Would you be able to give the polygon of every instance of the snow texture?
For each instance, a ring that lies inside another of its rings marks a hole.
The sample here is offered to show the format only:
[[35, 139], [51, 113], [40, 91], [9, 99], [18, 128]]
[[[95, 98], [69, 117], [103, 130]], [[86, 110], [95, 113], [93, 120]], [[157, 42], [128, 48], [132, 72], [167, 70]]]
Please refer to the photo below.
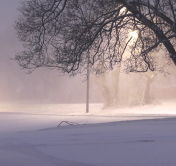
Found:
[[[0, 166], [85, 166], [175, 166], [176, 164], [175, 156], [176, 152], [176, 116], [176, 106], [175, 101], [168, 101], [160, 105], [156, 105], [126, 109], [115, 109], [101, 110], [102, 105], [98, 104], [91, 104], [90, 109], [91, 113], [85, 115], [85, 105], [78, 104], [76, 105], [54, 105], [50, 104], [46, 105], [24, 105], [18, 106], [16, 103], [9, 106], [5, 104], [0, 106]], [[63, 123], [63, 126], [57, 127], [57, 125], [62, 121], [69, 121], [78, 123], [81, 125], [68, 125]]]

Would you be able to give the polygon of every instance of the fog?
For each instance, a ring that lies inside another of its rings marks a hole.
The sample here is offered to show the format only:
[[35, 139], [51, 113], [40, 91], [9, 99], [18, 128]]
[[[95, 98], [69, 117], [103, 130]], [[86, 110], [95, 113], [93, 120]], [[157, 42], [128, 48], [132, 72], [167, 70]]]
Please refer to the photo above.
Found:
[[[21, 44], [18, 40], [13, 26], [14, 26], [15, 20], [17, 20], [19, 14], [17, 10], [20, 0], [1, 0], [1, 4], [0, 8], [1, 14], [0, 20], [1, 24], [0, 29], [0, 59], [1, 57], [0, 65], [0, 71], [1, 69], [0, 76], [1, 81], [0, 84], [0, 92], [1, 90], [0, 99], [2, 101], [32, 101], [45, 102], [68, 103], [84, 103], [86, 100], [86, 84], [84, 75], [80, 75], [71, 79], [67, 76], [59, 76], [62, 74], [55, 70], [51, 70], [44, 68], [38, 69], [30, 74], [26, 74], [27, 71], [22, 70], [14, 60], [10, 60], [14, 58], [16, 52], [19, 52], [22, 48]], [[98, 95], [96, 91], [97, 87], [96, 86], [91, 79], [93, 79], [93, 75], [90, 79], [90, 92], [91, 90], [90, 98], [90, 102], [100, 102], [101, 100], [99, 99], [100, 95]]]
[[[17, 101], [37, 102], [48, 103], [46, 102], [63, 103], [86, 103], [86, 88], [85, 75], [79, 75], [70, 79], [68, 76], [60, 76], [61, 74], [56, 70], [51, 70], [44, 68], [37, 69], [33, 72], [31, 74], [27, 74], [27, 71], [21, 69], [18, 65], [13, 59], [16, 53], [22, 49], [21, 43], [18, 42], [13, 26], [18, 17], [19, 14], [17, 10], [20, 0], [1, 0], [1, 4], [0, 8], [1, 14], [0, 20], [1, 24], [0, 29], [0, 59], [1, 57], [0, 66], [0, 80], [0, 93], [1, 91], [0, 98], [1, 102], [19, 102]], [[158, 74], [151, 86], [152, 95], [158, 99], [168, 99], [176, 97], [174, 90], [176, 90], [175, 81], [176, 83], [176, 74], [170, 69], [170, 75], [165, 76], [162, 74]], [[144, 76], [140, 75], [141, 79], [136, 84], [134, 77], [136, 77], [135, 74], [125, 74], [120, 70], [120, 80], [119, 84], [121, 89], [119, 93], [124, 93], [124, 91], [129, 91], [132, 89], [136, 90], [135, 93], [137, 94], [140, 89], [138, 87], [143, 87], [146, 81]], [[90, 103], [100, 103], [104, 101], [103, 93], [101, 88], [99, 84], [97, 83], [99, 78], [97, 78], [91, 74], [90, 79]], [[105, 81], [108, 87], [110, 92], [114, 89], [110, 87], [116, 84], [115, 74], [114, 76], [113, 73], [114, 71], [111, 71], [106, 74]], [[125, 96], [123, 100], [126, 100]]]
[[[125, 166], [150, 165], [166, 166], [167, 165], [176, 165], [175, 155], [176, 139], [175, 131], [176, 99], [176, 71], [174, 65], [167, 66], [166, 71], [170, 74], [158, 73], [153, 73], [142, 74], [136, 73], [124, 74], [123, 68], [117, 68], [98, 77], [90, 75], [90, 111], [86, 114], [86, 86], [85, 75], [79, 75], [75, 77], [62, 76], [57, 70], [51, 70], [44, 68], [37, 69], [30, 74], [26, 71], [21, 69], [13, 59], [16, 53], [23, 49], [18, 41], [13, 26], [15, 21], [18, 17], [18, 13], [17, 8], [20, 0], [1, 0], [0, 11], [0, 73], [0, 166], [54, 166], [58, 165], [65, 166], [114, 166], [121, 165]], [[157, 55], [164, 54], [160, 51]], [[70, 122], [71, 125], [63, 122]]]

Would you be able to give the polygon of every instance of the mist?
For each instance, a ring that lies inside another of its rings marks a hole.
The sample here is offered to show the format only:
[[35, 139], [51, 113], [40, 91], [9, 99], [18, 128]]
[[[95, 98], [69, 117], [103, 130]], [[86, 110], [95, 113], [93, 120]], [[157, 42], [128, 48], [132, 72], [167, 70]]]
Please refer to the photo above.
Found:
[[[22, 70], [18, 65], [13, 59], [16, 53], [22, 50], [22, 43], [19, 42], [15, 33], [14, 26], [15, 22], [19, 16], [18, 8], [20, 0], [7, 0], [9, 1], [2, 0], [1, 7], [0, 5], [1, 15], [0, 20], [1, 24], [0, 29], [0, 48], [1, 50], [0, 55], [1, 59], [0, 64], [0, 76], [1, 80], [0, 85], [0, 92], [1, 90], [0, 100], [3, 102], [16, 102], [20, 101], [35, 102], [47, 103], [45, 102], [64, 103], [86, 103], [86, 83], [85, 79], [86, 77], [85, 73], [78, 75], [74, 77], [64, 76], [56, 70], [52, 70], [45, 68], [39, 68], [34, 71], [30, 74], [27, 74], [28, 71]], [[158, 73], [151, 86], [152, 95], [157, 99], [168, 99], [176, 97], [175, 93], [173, 93], [176, 88], [175, 84], [176, 80], [175, 72], [172, 70], [166, 70], [169, 74]], [[121, 69], [118, 80], [120, 89], [119, 93], [123, 94], [127, 92], [126, 97], [129, 96], [134, 99], [134, 96], [129, 94], [131, 89], [137, 94], [141, 89], [145, 84], [146, 80], [143, 75], [135, 76], [138, 75], [133, 73], [129, 74], [125, 74]], [[105, 97], [107, 92], [102, 92], [102, 85], [100, 85], [101, 77], [97, 77], [91, 74], [90, 79], [90, 103], [101, 103], [106, 101]], [[116, 88], [117, 80], [115, 73], [116, 68], [112, 71], [107, 72], [105, 78], [104, 78], [108, 88], [108, 91], [112, 91], [109, 95], [113, 96], [115, 86]], [[136, 77], [141, 77], [140, 81], [136, 82]], [[121, 97], [123, 100], [127, 100], [122, 94]], [[173, 70], [175, 67], [173, 65]]]
[[[19, 42], [15, 33], [14, 24], [18, 17], [19, 13], [17, 9], [19, 6], [19, 0], [10, 0], [8, 1], [2, 0], [0, 8], [1, 12], [0, 23], [1, 21], [0, 32], [0, 55], [1, 59], [0, 64], [0, 76], [1, 80], [0, 85], [0, 92], [1, 90], [0, 100], [6, 102], [16, 102], [20, 101], [29, 102], [43, 102], [66, 103], [85, 103], [86, 99], [86, 87], [85, 74], [79, 75], [75, 77], [64, 76], [56, 70], [52, 70], [44, 68], [39, 68], [34, 71], [30, 74], [27, 74], [28, 71], [22, 70], [18, 65], [13, 59], [16, 53], [22, 50], [22, 43]], [[97, 87], [92, 79], [94, 79], [94, 76], [91, 76], [90, 81], [90, 102], [101, 102], [100, 96], [98, 93]]]
[[[121, 165], [125, 166], [150, 165], [157, 166], [176, 165], [175, 155], [176, 139], [175, 131], [176, 119], [176, 68], [174, 64], [167, 65], [161, 72], [133, 73], [125, 73], [123, 64], [101, 75], [97, 76], [90, 74], [89, 102], [89, 112], [86, 114], [86, 106], [87, 86], [86, 73], [71, 77], [59, 73], [57, 69], [38, 68], [29, 74], [27, 70], [21, 69], [17, 62], [13, 60], [17, 52], [23, 50], [22, 44], [18, 41], [16, 33], [14, 29], [14, 23], [19, 18], [19, 13], [17, 9], [21, 0], [1, 0], [0, 11], [0, 74], [0, 166], [61, 166], [114, 166]], [[159, 58], [166, 57], [164, 53], [161, 51], [155, 56]], [[127, 51], [124, 56], [129, 56]]]

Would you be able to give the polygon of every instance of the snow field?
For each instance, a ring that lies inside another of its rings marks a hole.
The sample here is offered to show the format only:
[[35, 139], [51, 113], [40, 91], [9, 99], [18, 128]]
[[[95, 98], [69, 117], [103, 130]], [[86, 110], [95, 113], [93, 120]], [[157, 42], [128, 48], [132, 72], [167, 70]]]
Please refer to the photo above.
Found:
[[[92, 112], [87, 115], [83, 111], [84, 105], [50, 105], [44, 106], [26, 105], [26, 110], [21, 108], [23, 106], [18, 106], [19, 111], [16, 110], [17, 106], [13, 106], [14, 110], [7, 109], [8, 111], [4, 112], [6, 106], [3, 106], [4, 110], [0, 114], [0, 166], [86, 166], [176, 166], [176, 161], [175, 157], [176, 151], [176, 121], [175, 114], [176, 110], [173, 102], [168, 102], [162, 105], [156, 105], [136, 108], [115, 110], [116, 109], [101, 110], [101, 105], [91, 105]], [[71, 126], [66, 124], [64, 126], [56, 127], [60, 122], [65, 120], [79, 123], [80, 125]], [[65, 111], [58, 111], [60, 107]]]

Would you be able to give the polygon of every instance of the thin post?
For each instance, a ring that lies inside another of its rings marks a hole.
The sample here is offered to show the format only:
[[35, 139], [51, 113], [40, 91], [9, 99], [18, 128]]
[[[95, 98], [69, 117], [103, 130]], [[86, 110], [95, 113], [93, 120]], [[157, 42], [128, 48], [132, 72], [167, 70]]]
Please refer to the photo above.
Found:
[[89, 71], [89, 53], [88, 51], [88, 56], [87, 69], [87, 86], [86, 99], [86, 113], [89, 113], [89, 76], [90, 78]]

